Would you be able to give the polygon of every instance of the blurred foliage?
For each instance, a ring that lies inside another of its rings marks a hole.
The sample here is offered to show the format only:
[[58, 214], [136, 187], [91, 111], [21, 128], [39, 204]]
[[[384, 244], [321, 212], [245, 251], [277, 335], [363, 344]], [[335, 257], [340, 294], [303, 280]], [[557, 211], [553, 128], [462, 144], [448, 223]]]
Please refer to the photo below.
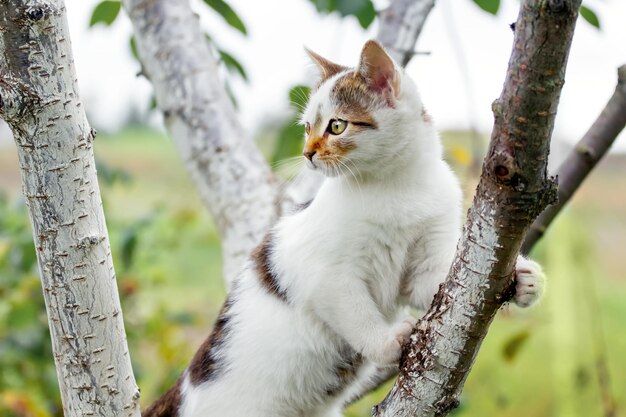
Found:
[[473, 0], [476, 5], [477, 5], [483, 10], [489, 13], [494, 15], [498, 12], [500, 5], [500, 0]]
[[204, 4], [205, 3], [216, 12], [232, 27], [236, 29], [242, 33], [242, 34], [247, 35], [247, 30], [243, 22], [237, 14], [227, 3], [222, 0], [204, 0]]
[[96, 5], [93, 11], [89, 24], [90, 27], [100, 23], [107, 26], [111, 25], [118, 15], [121, 8], [121, 0], [105, 0]]
[[303, 146], [304, 128], [299, 122], [299, 118], [302, 111], [306, 105], [310, 92], [310, 88], [303, 85], [296, 85], [289, 92], [289, 97], [292, 108], [293, 114], [279, 129], [277, 133], [277, 138], [270, 162], [274, 166], [279, 162], [297, 156], [301, 155]]
[[584, 5], [582, 5], [580, 9], [580, 15], [590, 24], [598, 29], [600, 29], [600, 23], [599, 19], [597, 15], [593, 10], [588, 7]]
[[5, 195], [0, 195], [0, 370], [0, 416], [39, 416], [60, 415], [60, 397], [51, 349], [47, 324], [32, 235], [23, 200], [11, 203]]
[[[522, 313], [512, 308], [498, 315], [477, 358], [455, 416], [560, 417], [596, 417], [602, 415], [595, 363], [600, 356], [608, 360], [618, 404], [626, 402], [626, 334], [622, 317], [626, 317], [626, 277], [623, 272], [623, 245], [612, 239], [625, 234], [626, 224], [623, 215], [626, 193], [614, 192], [623, 188], [624, 164], [612, 175], [595, 173], [586, 189], [597, 192], [560, 218], [534, 255], [545, 266], [549, 279], [547, 297], [537, 308]], [[219, 242], [215, 229], [170, 142], [152, 131], [131, 130], [110, 138], [101, 134], [95, 143], [99, 174], [133, 366], [142, 392], [142, 406], [146, 406], [174, 382], [206, 335], [224, 299]], [[35, 255], [25, 205], [2, 196], [0, 202], [0, 407], [1, 417], [61, 417], [61, 409]], [[447, 158], [461, 174], [465, 167], [453, 155], [467, 153], [471, 142], [466, 132], [443, 132], [443, 140]], [[348, 417], [369, 417], [371, 406], [382, 399], [390, 387], [389, 383], [350, 408]], [[305, 101], [306, 88], [291, 91], [294, 112]], [[598, 236], [607, 235], [608, 243], [597, 252]], [[275, 141], [264, 149], [270, 159], [276, 148]], [[474, 178], [463, 178], [468, 190], [475, 186]], [[606, 338], [606, 350], [596, 346], [602, 337]], [[565, 409], [563, 403], [571, 403], [574, 410]], [[301, 144], [301, 134], [295, 141]]]
[[[244, 67], [235, 55], [219, 47], [217, 43], [209, 33], [205, 35], [211, 47], [219, 58], [219, 62], [223, 64], [228, 74], [233, 74], [240, 77], [245, 81], [248, 81], [248, 76]], [[119, 14], [121, 4], [121, 0], [104, 0], [97, 4], [92, 12], [89, 25], [91, 27], [99, 23], [109, 26], [114, 22]], [[231, 6], [222, 0], [202, 0], [208, 7], [222, 17], [227, 24], [245, 36], [247, 36], [247, 29], [243, 21]], [[135, 60], [139, 61], [139, 55], [135, 38], [131, 34], [128, 45], [131, 55]], [[235, 107], [237, 103], [232, 91], [228, 77], [225, 80], [225, 88]], [[154, 110], [157, 106], [156, 98], [151, 96], [149, 109]]]
[[315, 6], [318, 12], [323, 13], [327, 13], [338, 12], [342, 17], [351, 16], [356, 17], [362, 28], [367, 29], [375, 19], [376, 15], [376, 11], [371, 0], [310, 0]]
[[[581, 17], [590, 24], [600, 30], [600, 21], [597, 15], [594, 10], [589, 7], [585, 5], [581, 5], [579, 12]], [[483, 10], [495, 16], [498, 12], [500, 7], [500, 0], [472, 0], [475, 4]]]

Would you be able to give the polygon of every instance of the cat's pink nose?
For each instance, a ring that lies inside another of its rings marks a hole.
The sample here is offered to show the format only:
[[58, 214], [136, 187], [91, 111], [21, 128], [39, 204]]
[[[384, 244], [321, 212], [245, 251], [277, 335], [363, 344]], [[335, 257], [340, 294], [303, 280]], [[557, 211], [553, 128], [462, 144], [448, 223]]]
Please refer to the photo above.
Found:
[[312, 151], [304, 151], [303, 154], [305, 157], [311, 161], [316, 153], [316, 151], [314, 150]]

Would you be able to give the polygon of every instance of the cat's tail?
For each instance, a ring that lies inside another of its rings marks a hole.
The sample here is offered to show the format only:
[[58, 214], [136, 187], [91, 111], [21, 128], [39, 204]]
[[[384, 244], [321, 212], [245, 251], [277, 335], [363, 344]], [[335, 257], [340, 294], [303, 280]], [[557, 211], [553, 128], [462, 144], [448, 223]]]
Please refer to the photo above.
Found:
[[183, 377], [181, 376], [177, 381], [173, 387], [169, 389], [166, 393], [153, 403], [144, 411], [141, 413], [142, 417], [179, 417], [179, 410], [182, 404], [182, 399], [181, 386]]

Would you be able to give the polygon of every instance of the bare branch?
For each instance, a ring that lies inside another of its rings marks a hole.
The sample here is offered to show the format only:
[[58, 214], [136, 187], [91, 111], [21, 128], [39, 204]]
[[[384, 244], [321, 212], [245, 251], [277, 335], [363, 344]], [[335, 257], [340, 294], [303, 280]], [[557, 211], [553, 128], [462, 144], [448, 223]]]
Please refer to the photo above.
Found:
[[132, 21], [137, 46], [144, 72], [154, 85], [158, 106], [163, 112], [168, 133], [175, 143], [189, 173], [211, 213], [222, 237], [224, 264], [224, 275], [227, 283], [231, 282], [239, 271], [246, 258], [277, 218], [278, 184], [262, 155], [250, 137], [243, 130], [218, 74], [217, 63], [200, 28], [197, 16], [193, 14], [188, 1], [148, 0], [125, 0], [124, 5]]
[[626, 64], [618, 68], [618, 82], [614, 93], [596, 120], [558, 169], [557, 174], [559, 181], [558, 202], [544, 210], [532, 225], [522, 247], [522, 253], [529, 253], [536, 242], [541, 238], [552, 221], [565, 205], [591, 171], [607, 152], [619, 134], [624, 128], [626, 124]]
[[42, 0], [36, 1], [15, 0], [10, 2], [0, 2], [0, 93], [0, 115], [11, 127], [17, 146], [23, 190], [29, 211], [49, 323], [52, 345], [65, 417], [100, 416], [139, 416], [138, 400], [139, 396], [130, 361], [106, 226], [96, 173], [92, 144], [95, 134], [88, 124], [78, 91], [64, 3], [60, 0]]
[[554, 183], [547, 177], [547, 160], [550, 138], [564, 77], [567, 58], [581, 0], [557, 1], [524, 0], [522, 4], [516, 27], [514, 44], [503, 92], [493, 106], [495, 122], [490, 145], [477, 190], [451, 270], [427, 314], [419, 323], [401, 363], [400, 377], [385, 400], [375, 408], [375, 416], [446, 416], [458, 403], [458, 396], [490, 324], [500, 305], [512, 295], [513, 267], [525, 233], [533, 220], [555, 195]]

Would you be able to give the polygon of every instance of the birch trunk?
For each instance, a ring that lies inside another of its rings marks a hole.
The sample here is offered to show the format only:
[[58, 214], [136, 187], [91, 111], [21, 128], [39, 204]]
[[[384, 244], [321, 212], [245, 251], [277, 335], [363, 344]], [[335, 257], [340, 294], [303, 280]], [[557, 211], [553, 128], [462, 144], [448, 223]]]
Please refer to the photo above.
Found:
[[78, 92], [64, 4], [62, 0], [16, 0], [0, 3], [0, 52], [4, 58], [0, 63], [0, 115], [11, 127], [18, 150], [23, 189], [30, 215], [50, 328], [54, 356], [65, 416], [139, 416], [138, 402], [139, 394], [131, 367], [106, 227], [98, 185], [92, 147], [95, 132], [90, 129]]
[[155, 90], [158, 106], [162, 110], [169, 135], [175, 143], [187, 169], [211, 214], [221, 235], [224, 261], [224, 275], [227, 285], [234, 279], [248, 255], [261, 240], [278, 216], [279, 190], [278, 184], [263, 156], [252, 140], [243, 130], [218, 74], [217, 63], [200, 28], [197, 15], [193, 14], [187, 0], [174, 1], [164, 0], [124, 0], [124, 4], [133, 24], [135, 38], [144, 73], [151, 81]]
[[547, 176], [547, 163], [550, 138], [563, 81], [567, 59], [581, 0], [526, 0], [521, 3], [520, 14], [515, 26], [514, 46], [503, 91], [500, 98], [493, 105], [495, 124], [479, 184], [450, 273], [436, 296], [428, 313], [419, 323], [411, 338], [411, 343], [400, 364], [400, 375], [392, 390], [381, 404], [375, 407], [374, 415], [379, 417], [430, 416], [446, 416], [458, 403], [458, 397], [490, 324], [502, 303], [512, 296], [513, 267], [525, 234], [533, 220], [556, 195], [555, 184]]

